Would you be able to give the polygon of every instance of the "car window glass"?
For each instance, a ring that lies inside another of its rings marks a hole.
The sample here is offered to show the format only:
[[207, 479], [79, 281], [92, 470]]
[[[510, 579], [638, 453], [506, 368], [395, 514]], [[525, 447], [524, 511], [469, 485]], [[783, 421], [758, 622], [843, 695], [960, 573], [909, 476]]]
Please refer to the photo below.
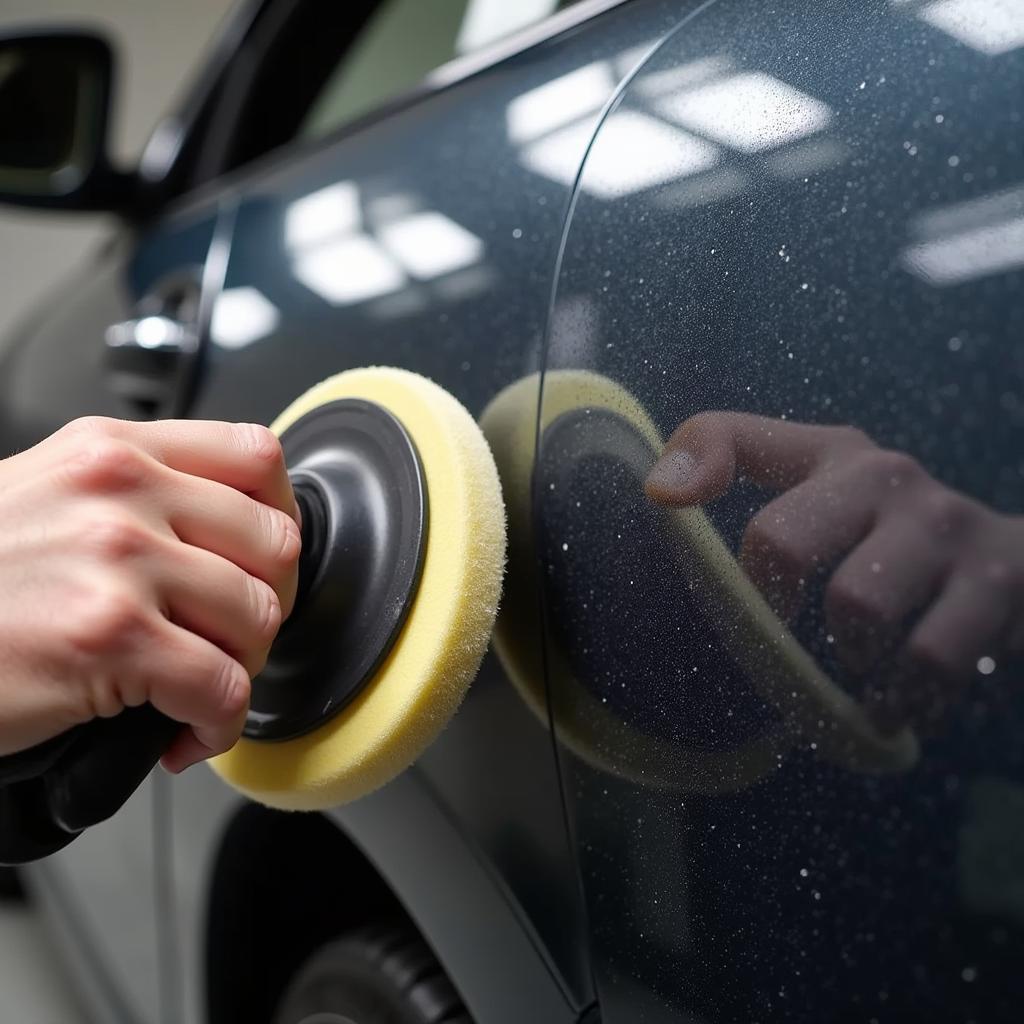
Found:
[[348, 47], [307, 110], [297, 129], [298, 138], [319, 138], [417, 84], [429, 72], [452, 59], [474, 51], [572, 4], [573, 0], [471, 0], [383, 0], [352, 44]]

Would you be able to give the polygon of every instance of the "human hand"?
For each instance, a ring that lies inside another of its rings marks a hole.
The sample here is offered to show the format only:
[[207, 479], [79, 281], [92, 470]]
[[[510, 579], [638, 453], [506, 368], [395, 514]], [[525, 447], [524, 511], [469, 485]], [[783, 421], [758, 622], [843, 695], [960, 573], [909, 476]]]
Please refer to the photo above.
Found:
[[260, 671], [279, 627], [294, 603], [300, 545], [298, 514], [279, 442], [268, 429], [256, 425], [184, 421], [139, 423], [89, 417], [75, 421], [35, 447], [0, 463], [0, 755], [28, 748], [81, 723], [147, 702], [186, 726], [161, 760], [173, 772], [230, 748], [240, 735], [248, 706], [251, 677]]
[[753, 516], [745, 530], [739, 556], [741, 565], [781, 617], [793, 622], [803, 604], [809, 583], [822, 571], [828, 575], [824, 601], [827, 626], [844, 665], [868, 681], [868, 711], [880, 729], [891, 733], [908, 724], [931, 727], [976, 675], [990, 673], [1004, 656], [1024, 652], [1024, 517], [1002, 515], [936, 481], [910, 455], [882, 448], [856, 428], [808, 425], [734, 412], [706, 412], [688, 419], [677, 428], [647, 479], [645, 490], [654, 501], [674, 507], [703, 504], [727, 492], [739, 472], [757, 484], [783, 492]]

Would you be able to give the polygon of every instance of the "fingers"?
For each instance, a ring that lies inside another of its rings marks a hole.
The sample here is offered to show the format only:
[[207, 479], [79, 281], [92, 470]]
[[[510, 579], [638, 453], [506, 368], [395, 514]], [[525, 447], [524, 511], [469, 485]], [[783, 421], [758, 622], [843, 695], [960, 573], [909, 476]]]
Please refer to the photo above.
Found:
[[954, 573], [945, 589], [913, 629], [891, 680], [878, 683], [869, 705], [869, 712], [879, 728], [891, 733], [911, 723], [933, 727], [950, 705], [956, 701], [974, 678], [985, 674], [985, 659], [999, 653], [1001, 635], [1007, 623], [1009, 610], [1002, 594], [974, 576], [964, 573]]
[[297, 511], [280, 444], [269, 428], [254, 424], [234, 424], [225, 422], [168, 420], [148, 422], [130, 422], [111, 419], [89, 417], [72, 422], [54, 437], [102, 447], [104, 441], [121, 441], [135, 446], [164, 465], [181, 473], [216, 481], [243, 492], [295, 518]]
[[661, 503], [678, 506], [704, 503], [722, 495], [731, 485], [737, 473], [741, 473], [760, 485], [779, 490], [791, 487], [807, 478], [826, 456], [837, 450], [873, 446], [861, 432], [849, 427], [815, 426], [737, 412], [705, 412], [689, 418], [670, 437], [663, 454], [649, 474], [645, 486], [648, 496]]
[[280, 599], [270, 585], [246, 572], [230, 561], [202, 549], [178, 544], [173, 552], [173, 561], [168, 560], [163, 569], [155, 571], [157, 588], [171, 621], [221, 648], [239, 662], [252, 678], [263, 669], [269, 649], [283, 620]]
[[218, 753], [202, 742], [191, 728], [183, 728], [178, 734], [170, 746], [161, 757], [161, 764], [165, 769], [173, 774], [178, 774], [193, 765], [214, 756]]
[[[88, 419], [78, 421], [66, 430], [56, 467], [66, 489], [81, 497], [118, 501], [149, 522], [160, 533], [171, 529], [184, 543], [211, 550], [273, 586], [287, 615], [292, 608], [297, 580], [297, 563], [301, 540], [294, 514], [278, 506], [295, 504], [276, 439], [266, 429], [220, 423], [162, 423], [140, 424]], [[270, 440], [262, 457], [251, 456], [264, 434]], [[248, 488], [256, 497], [243, 493]]]
[[852, 477], [809, 480], [784, 493], [759, 511], [751, 520], [744, 533], [740, 551], [740, 564], [780, 616], [792, 622], [801, 606], [805, 589], [819, 571], [829, 568], [864, 537], [872, 527], [875, 511], [873, 497]]
[[842, 662], [855, 671], [864, 672], [893, 650], [904, 639], [911, 617], [929, 604], [941, 587], [955, 553], [922, 529], [920, 523], [908, 517], [898, 516], [886, 519], [842, 562], [830, 579], [825, 595], [826, 620]]
[[294, 601], [297, 582], [297, 564], [301, 546], [300, 532], [295, 520], [283, 512], [217, 482], [177, 474], [168, 483], [164, 500], [168, 508], [168, 521], [176, 536], [186, 544], [212, 552], [272, 587], [277, 594], [284, 617], [290, 614]]
[[163, 620], [154, 627], [154, 644], [138, 650], [136, 663], [124, 666], [125, 677], [147, 679], [146, 699], [168, 716], [190, 726], [195, 742], [187, 741], [183, 750], [177, 742], [172, 749], [179, 753], [169, 766], [176, 771], [186, 766], [181, 755], [186, 753], [193, 759], [188, 763], [229, 750], [239, 738], [245, 721], [250, 692], [250, 678], [244, 667], [214, 644], [167, 620]]

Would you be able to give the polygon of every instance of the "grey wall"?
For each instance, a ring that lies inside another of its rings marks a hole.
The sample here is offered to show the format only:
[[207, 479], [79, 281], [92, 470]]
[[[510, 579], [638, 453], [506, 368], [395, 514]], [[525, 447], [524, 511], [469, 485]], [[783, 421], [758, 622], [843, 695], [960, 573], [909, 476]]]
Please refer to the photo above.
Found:
[[[79, 23], [103, 29], [114, 39], [120, 58], [112, 141], [115, 157], [127, 161], [136, 158], [161, 113], [169, 106], [202, 57], [205, 46], [231, 5], [229, 0], [0, 0], [0, 32], [47, 23]], [[58, 290], [64, 277], [76, 266], [109, 228], [102, 216], [24, 212], [8, 206], [0, 207], [0, 345], [22, 313]]]

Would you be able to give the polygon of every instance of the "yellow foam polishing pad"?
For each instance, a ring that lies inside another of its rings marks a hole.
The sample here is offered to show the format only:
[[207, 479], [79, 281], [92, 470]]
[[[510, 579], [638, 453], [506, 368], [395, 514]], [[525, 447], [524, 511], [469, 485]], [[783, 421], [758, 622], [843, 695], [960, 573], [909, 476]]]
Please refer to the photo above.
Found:
[[372, 791], [402, 772], [436, 738], [457, 709], [486, 652], [498, 604], [505, 558], [506, 528], [500, 485], [488, 443], [468, 411], [448, 392], [422, 376], [397, 368], [371, 367], [343, 372], [318, 384], [294, 401], [271, 426], [278, 435], [319, 406], [350, 397], [380, 404], [399, 420], [417, 448], [426, 482], [429, 523], [419, 586], [396, 642], [372, 678], [347, 706], [309, 733], [293, 739], [270, 742], [243, 737], [232, 750], [210, 762], [214, 770], [230, 785], [257, 801], [276, 808], [314, 810], [345, 803]]

